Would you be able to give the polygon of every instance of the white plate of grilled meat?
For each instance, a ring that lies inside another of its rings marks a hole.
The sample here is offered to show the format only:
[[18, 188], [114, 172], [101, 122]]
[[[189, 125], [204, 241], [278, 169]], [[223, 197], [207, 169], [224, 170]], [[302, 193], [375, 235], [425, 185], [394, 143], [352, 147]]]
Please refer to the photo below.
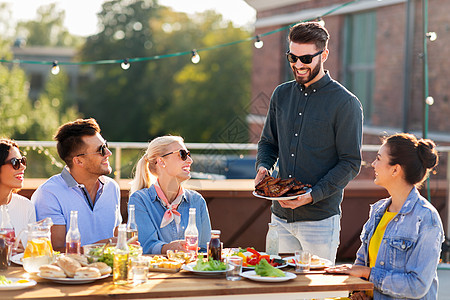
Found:
[[296, 199], [298, 196], [306, 194], [311, 193], [311, 185], [303, 183], [294, 178], [286, 179], [276, 178], [269, 176], [267, 176], [256, 185], [253, 194], [256, 197], [265, 199], [270, 200], [287, 200]]

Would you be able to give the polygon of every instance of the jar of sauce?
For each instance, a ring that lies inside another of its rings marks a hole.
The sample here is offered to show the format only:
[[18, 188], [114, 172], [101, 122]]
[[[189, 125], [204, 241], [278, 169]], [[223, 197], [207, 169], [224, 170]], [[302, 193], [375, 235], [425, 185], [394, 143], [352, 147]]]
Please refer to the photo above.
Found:
[[209, 243], [208, 244], [208, 260], [210, 257], [214, 260], [221, 261], [222, 244], [220, 240], [220, 236], [221, 232], [220, 230], [211, 230], [211, 239]]

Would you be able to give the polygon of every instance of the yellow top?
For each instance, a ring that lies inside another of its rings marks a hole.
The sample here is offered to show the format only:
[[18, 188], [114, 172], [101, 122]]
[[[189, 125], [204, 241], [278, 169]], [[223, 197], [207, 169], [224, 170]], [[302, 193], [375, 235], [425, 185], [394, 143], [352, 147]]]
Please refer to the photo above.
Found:
[[369, 243], [369, 264], [370, 268], [374, 267], [376, 262], [378, 251], [385, 232], [387, 226], [392, 219], [396, 216], [397, 212], [390, 212], [386, 211], [383, 216], [378, 225]]

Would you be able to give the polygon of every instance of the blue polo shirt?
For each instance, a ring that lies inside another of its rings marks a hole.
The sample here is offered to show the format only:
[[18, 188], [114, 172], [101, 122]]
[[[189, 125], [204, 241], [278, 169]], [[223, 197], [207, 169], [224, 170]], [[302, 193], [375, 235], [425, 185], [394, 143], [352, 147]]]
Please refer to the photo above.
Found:
[[99, 177], [99, 187], [96, 196], [95, 201], [92, 201], [86, 189], [83, 184], [78, 184], [69, 171], [66, 166], [61, 173], [50, 178], [35, 191], [31, 198], [36, 210], [36, 216], [37, 220], [41, 220], [47, 217], [51, 217], [54, 225], [65, 225], [67, 233], [70, 225], [70, 211], [74, 210], [78, 212], [78, 226], [81, 236], [81, 245], [91, 244], [103, 239], [109, 238], [113, 236], [115, 227], [119, 225], [122, 221], [120, 210], [120, 190], [118, 184], [112, 179], [106, 176]]

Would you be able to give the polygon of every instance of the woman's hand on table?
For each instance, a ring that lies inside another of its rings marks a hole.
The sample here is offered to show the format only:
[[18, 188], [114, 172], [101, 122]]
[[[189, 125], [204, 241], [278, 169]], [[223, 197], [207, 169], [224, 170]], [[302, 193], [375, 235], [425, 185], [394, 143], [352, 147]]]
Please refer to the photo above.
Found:
[[346, 274], [357, 277], [361, 277], [367, 279], [367, 281], [370, 275], [370, 268], [365, 266], [348, 264], [343, 264], [345, 265], [340, 265], [332, 267], [327, 268], [324, 270], [328, 273], [335, 273]]
[[161, 254], [165, 255], [167, 252], [167, 250], [173, 250], [184, 251], [185, 249], [185, 244], [186, 244], [184, 240], [176, 240], [162, 246], [161, 253]]

